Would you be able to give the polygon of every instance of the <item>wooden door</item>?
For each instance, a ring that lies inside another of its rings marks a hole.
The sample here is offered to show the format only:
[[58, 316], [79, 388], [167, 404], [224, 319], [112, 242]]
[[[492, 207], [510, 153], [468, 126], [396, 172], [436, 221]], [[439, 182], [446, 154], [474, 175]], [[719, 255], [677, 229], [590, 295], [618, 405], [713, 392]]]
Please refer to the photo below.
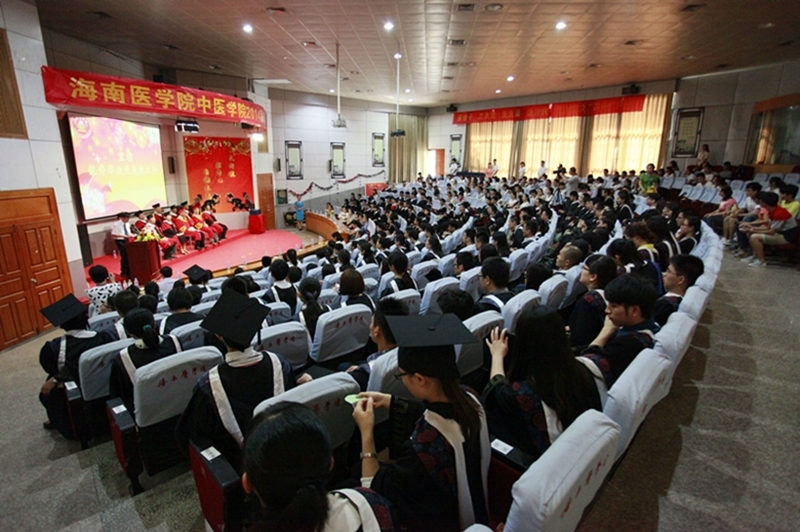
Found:
[[270, 230], [275, 228], [275, 200], [273, 180], [273, 173], [257, 174], [257, 181], [259, 208], [261, 209], [265, 222], [265, 229]]
[[39, 311], [72, 291], [72, 286], [61, 232], [57, 207], [52, 189], [0, 192], [0, 350], [31, 337], [51, 327]]
[[445, 149], [436, 149], [436, 175], [441, 176], [445, 175]]
[[21, 259], [17, 244], [17, 234], [15, 226], [0, 226], [0, 349], [19, 342], [36, 335], [39, 331], [38, 321], [34, 315], [36, 311], [30, 304], [29, 279], [24, 263]]

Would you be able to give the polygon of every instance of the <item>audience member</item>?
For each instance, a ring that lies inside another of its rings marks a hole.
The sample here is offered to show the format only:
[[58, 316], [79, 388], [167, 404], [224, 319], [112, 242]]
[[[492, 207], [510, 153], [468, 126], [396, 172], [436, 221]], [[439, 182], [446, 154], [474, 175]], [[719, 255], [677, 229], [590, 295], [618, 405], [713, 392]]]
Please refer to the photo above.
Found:
[[617, 276], [617, 265], [612, 258], [602, 255], [590, 255], [582, 266], [580, 281], [588, 291], [578, 299], [569, 319], [570, 343], [573, 349], [579, 352], [586, 348], [589, 344], [601, 331], [605, 321], [606, 301], [604, 295], [604, 287]]
[[320, 282], [313, 278], [309, 277], [302, 280], [297, 288], [297, 292], [302, 304], [298, 316], [300, 322], [308, 329], [312, 342], [315, 336], [316, 327], [319, 317], [326, 312], [331, 310], [330, 306], [319, 304], [318, 299], [322, 290]]
[[270, 266], [270, 274], [273, 280], [272, 287], [264, 294], [263, 298], [267, 303], [284, 302], [289, 305], [291, 314], [295, 315], [297, 304], [297, 290], [287, 279], [289, 271], [289, 266], [287, 262], [281, 259], [275, 259]]
[[473, 297], [467, 292], [458, 288], [452, 288], [443, 291], [438, 297], [437, 302], [442, 314], [455, 314], [462, 322], [474, 315], [475, 301]]
[[339, 294], [347, 299], [342, 302], [341, 306], [349, 306], [357, 304], [361, 304], [367, 307], [373, 312], [375, 309], [375, 303], [369, 295], [365, 293], [365, 285], [363, 277], [357, 270], [351, 268], [344, 271], [340, 278]]
[[175, 287], [167, 296], [167, 301], [170, 311], [170, 315], [166, 317], [161, 321], [158, 332], [162, 335], [168, 334], [177, 327], [202, 320], [203, 316], [195, 313], [191, 311], [193, 303], [193, 297], [187, 288]]
[[663, 282], [666, 293], [657, 300], [654, 307], [653, 318], [658, 325], [663, 327], [671, 314], [677, 311], [688, 288], [694, 285], [696, 281], [704, 271], [704, 265], [701, 259], [692, 255], [680, 254], [672, 257], [669, 265], [663, 274]]
[[505, 305], [514, 295], [508, 288], [509, 266], [505, 260], [499, 257], [492, 257], [487, 259], [482, 263], [480, 277], [481, 290], [485, 295], [476, 302], [473, 314], [478, 314], [485, 311], [491, 310], [502, 312]]
[[127, 334], [123, 326], [123, 320], [128, 312], [138, 307], [138, 296], [129, 290], [122, 290], [114, 296], [114, 307], [121, 318], [116, 322], [115, 327], [116, 332], [119, 339], [123, 339], [127, 338]]
[[95, 265], [89, 268], [89, 274], [90, 278], [95, 285], [86, 290], [86, 294], [90, 302], [94, 307], [96, 315], [100, 313], [107, 299], [122, 290], [122, 286], [115, 280], [114, 275], [109, 273], [106, 267], [101, 265]]

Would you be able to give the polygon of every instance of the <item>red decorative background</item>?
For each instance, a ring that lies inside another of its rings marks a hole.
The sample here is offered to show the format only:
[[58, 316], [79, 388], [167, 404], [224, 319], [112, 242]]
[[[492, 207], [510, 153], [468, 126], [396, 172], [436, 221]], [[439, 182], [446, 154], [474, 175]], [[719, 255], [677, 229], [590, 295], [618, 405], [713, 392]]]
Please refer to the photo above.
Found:
[[230, 192], [237, 198], [242, 198], [244, 191], [254, 200], [250, 139], [244, 138], [228, 138], [185, 136], [184, 141], [184, 152], [190, 201], [199, 193], [205, 201], [216, 193], [221, 196], [220, 211], [224, 212], [229, 210], [225, 197]]

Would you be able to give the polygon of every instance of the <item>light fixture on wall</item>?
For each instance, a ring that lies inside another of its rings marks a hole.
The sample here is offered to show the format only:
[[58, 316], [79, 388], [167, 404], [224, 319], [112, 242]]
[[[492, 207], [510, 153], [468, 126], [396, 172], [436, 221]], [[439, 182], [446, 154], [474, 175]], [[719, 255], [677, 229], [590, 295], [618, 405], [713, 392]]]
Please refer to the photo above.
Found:
[[259, 130], [257, 130], [251, 134], [250, 137], [253, 140], [257, 142], [262, 142], [264, 139], [264, 134]]
[[175, 123], [174, 129], [176, 132], [193, 133], [199, 133], [200, 128], [198, 122], [194, 119], [184, 119], [178, 118]]
[[347, 126], [346, 121], [342, 118], [341, 111], [341, 93], [340, 86], [341, 82], [340, 69], [339, 43], [337, 41], [336, 46], [336, 65], [337, 87], [336, 91], [337, 97], [337, 119], [332, 121], [332, 126], [335, 128], [346, 128]]
[[[397, 73], [396, 96], [396, 122], [399, 126], [400, 96], [400, 62], [402, 55], [399, 51], [394, 54], [397, 64]], [[405, 130], [398, 128], [390, 132], [390, 137], [404, 137], [406, 134]]]

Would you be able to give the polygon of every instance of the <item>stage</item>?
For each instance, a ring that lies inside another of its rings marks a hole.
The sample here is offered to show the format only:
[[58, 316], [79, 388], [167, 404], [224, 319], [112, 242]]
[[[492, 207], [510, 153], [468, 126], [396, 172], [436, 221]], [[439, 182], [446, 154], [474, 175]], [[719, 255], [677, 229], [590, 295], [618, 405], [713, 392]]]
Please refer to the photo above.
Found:
[[[228, 237], [218, 245], [198, 252], [189, 247], [190, 252], [187, 256], [178, 254], [174, 259], [168, 261], [162, 260], [162, 266], [172, 267], [175, 277], [181, 277], [183, 271], [195, 264], [213, 271], [215, 276], [223, 276], [244, 265], [245, 269], [260, 269], [262, 255], [278, 256], [290, 249], [297, 249], [299, 256], [315, 249], [322, 238], [313, 233], [284, 230], [269, 230], [261, 234], [250, 234], [247, 229], [228, 230]], [[119, 259], [110, 254], [93, 258], [93, 264], [85, 268], [87, 281], [89, 281], [88, 271], [91, 266], [99, 264], [104, 266], [118, 277], [120, 269]]]

